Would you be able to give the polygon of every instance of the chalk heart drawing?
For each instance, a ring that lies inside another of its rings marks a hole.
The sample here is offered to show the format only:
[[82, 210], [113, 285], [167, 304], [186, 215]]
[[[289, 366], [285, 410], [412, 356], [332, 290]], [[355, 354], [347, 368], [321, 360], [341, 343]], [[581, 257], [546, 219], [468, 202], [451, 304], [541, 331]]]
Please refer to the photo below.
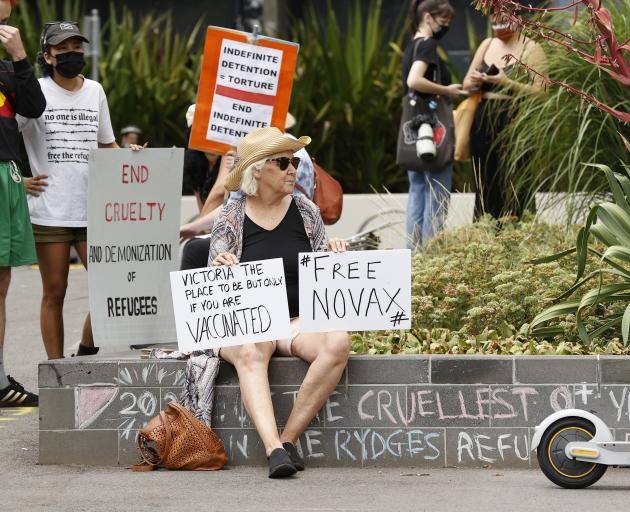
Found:
[[120, 388], [76, 388], [77, 395], [75, 403], [77, 404], [76, 413], [76, 424], [78, 429], [84, 429], [91, 425], [113, 401], [118, 394]]

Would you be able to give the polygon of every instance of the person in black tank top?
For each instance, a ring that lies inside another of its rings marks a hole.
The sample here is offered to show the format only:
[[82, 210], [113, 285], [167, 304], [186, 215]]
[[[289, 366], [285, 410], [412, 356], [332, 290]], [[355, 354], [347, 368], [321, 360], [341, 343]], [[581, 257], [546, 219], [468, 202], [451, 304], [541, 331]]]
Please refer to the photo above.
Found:
[[282, 221], [273, 230], [267, 230], [259, 226], [246, 214], [244, 223], [243, 236], [243, 247], [240, 261], [245, 262], [273, 258], [282, 258], [283, 260], [290, 318], [299, 317], [299, 302], [298, 259], [296, 255], [301, 252], [311, 252], [312, 249], [296, 204], [292, 198], [288, 211]]
[[[220, 356], [235, 366], [238, 374], [243, 402], [259, 433], [269, 459], [269, 476], [273, 478], [288, 476], [305, 467], [294, 444], [338, 384], [347, 362], [350, 347], [348, 332], [299, 333], [299, 304], [298, 253], [331, 250], [337, 252], [346, 250], [346, 243], [339, 239], [326, 240], [323, 221], [316, 206], [301, 194], [293, 196], [298, 160], [293, 153], [310, 142], [310, 138], [293, 139], [284, 135], [276, 128], [269, 127], [253, 131], [239, 143], [236, 165], [225, 181], [225, 188], [230, 191], [241, 190], [246, 196], [225, 206], [215, 223], [210, 239], [210, 257], [212, 265], [232, 265], [242, 262], [279, 258], [283, 260], [292, 333], [288, 339], [220, 348]], [[275, 422], [268, 377], [268, 364], [273, 354], [298, 357], [311, 364], [303, 382], [286, 425], [280, 436]]]
[[476, 197], [475, 218], [487, 212], [494, 218], [498, 219], [504, 215], [511, 214], [521, 217], [523, 206], [530, 201], [524, 191], [517, 191], [517, 196], [513, 198], [506, 197], [510, 186], [501, 170], [504, 148], [495, 141], [511, 120], [510, 110], [513, 94], [534, 93], [541, 91], [541, 83], [523, 84], [510, 79], [512, 65], [506, 65], [504, 57], [511, 54], [517, 56], [525, 63], [537, 69], [544, 63], [544, 53], [541, 47], [532, 40], [518, 33], [515, 28], [495, 17], [493, 21], [494, 37], [487, 39], [479, 46], [464, 80], [464, 87], [471, 92], [482, 92], [482, 99], [475, 113], [470, 135], [470, 146], [471, 156], [478, 176], [475, 180], [479, 187]]

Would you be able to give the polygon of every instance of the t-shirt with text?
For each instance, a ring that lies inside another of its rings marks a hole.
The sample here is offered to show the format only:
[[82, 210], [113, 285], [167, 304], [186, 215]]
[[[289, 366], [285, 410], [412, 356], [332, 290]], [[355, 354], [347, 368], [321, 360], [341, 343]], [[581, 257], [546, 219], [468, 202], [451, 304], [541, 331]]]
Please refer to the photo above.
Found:
[[33, 175], [48, 174], [48, 186], [39, 197], [28, 196], [31, 223], [48, 226], [82, 227], [87, 226], [88, 160], [91, 150], [98, 148], [98, 143], [107, 144], [115, 141], [106, 97], [102, 86], [97, 82], [85, 78], [82, 87], [78, 91], [70, 92], [57, 85], [49, 76], [39, 80], [47, 105], [45, 112], [38, 119], [28, 119], [18, 116], [18, 123], [23, 136]]

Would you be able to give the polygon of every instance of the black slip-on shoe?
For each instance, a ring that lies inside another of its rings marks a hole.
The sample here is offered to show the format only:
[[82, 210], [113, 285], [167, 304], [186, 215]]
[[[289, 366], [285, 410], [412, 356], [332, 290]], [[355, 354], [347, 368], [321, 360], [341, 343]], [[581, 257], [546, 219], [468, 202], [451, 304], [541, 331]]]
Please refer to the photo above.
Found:
[[26, 391], [23, 386], [10, 376], [7, 376], [10, 383], [10, 385], [0, 390], [0, 408], [13, 407], [38, 407], [38, 397], [36, 394]]
[[[89, 347], [82, 344], [79, 344], [77, 351], [76, 356], [85, 356], [96, 355], [99, 351], [100, 347]], [[71, 357], [75, 357], [75, 354], [72, 354]]]
[[275, 448], [268, 458], [269, 468], [269, 478], [284, 478], [295, 474], [298, 471], [292, 462], [288, 453], [282, 448]]
[[304, 471], [305, 467], [304, 459], [300, 455], [295, 445], [289, 442], [284, 442], [283, 446], [287, 453], [288, 453], [292, 463], [298, 471]]

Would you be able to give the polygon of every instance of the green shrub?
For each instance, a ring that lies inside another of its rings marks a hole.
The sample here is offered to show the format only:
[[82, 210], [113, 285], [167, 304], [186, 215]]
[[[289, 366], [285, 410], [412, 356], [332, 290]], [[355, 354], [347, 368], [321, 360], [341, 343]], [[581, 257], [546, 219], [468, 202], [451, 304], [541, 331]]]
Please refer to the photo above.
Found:
[[[318, 19], [311, 5], [304, 20], [297, 21], [293, 39], [301, 44], [291, 109], [297, 120], [295, 133], [310, 135], [314, 140], [309, 149], [323, 166], [339, 178], [347, 192], [371, 192], [373, 187], [380, 190], [384, 185], [391, 190], [406, 190], [406, 176], [395, 163], [396, 142], [401, 110], [401, 90], [400, 65], [402, 34], [399, 23], [392, 28], [381, 21], [381, 0], [371, 3], [366, 14], [361, 11], [360, 2], [356, 0], [348, 15], [347, 25], [343, 30], [329, 1], [326, 17]], [[390, 42], [388, 38], [390, 33], [400, 34], [396, 41]]]
[[[127, 124], [135, 124], [143, 129], [144, 136], [152, 147], [182, 146], [185, 142], [185, 112], [195, 97], [199, 75], [202, 53], [197, 47], [196, 40], [200, 27], [200, 23], [185, 37], [173, 30], [173, 13], [169, 11], [160, 15], [150, 11], [138, 21], [126, 6], [120, 7], [111, 2], [106, 22], [102, 29], [102, 54], [99, 63], [100, 80], [108, 97], [110, 112], [115, 131]], [[19, 3], [12, 21], [21, 31], [28, 55], [32, 60], [39, 50], [39, 37], [45, 22], [53, 20], [69, 20], [81, 22], [85, 4], [80, 0], [65, 0], [60, 10], [55, 0], [37, 0], [36, 7], [25, 2]], [[90, 76], [89, 65], [85, 72], [86, 76]]]
[[[621, 352], [625, 350], [618, 337], [610, 336], [611, 330], [604, 331], [590, 344], [583, 344], [578, 335], [574, 316], [567, 315], [559, 321], [560, 332], [548, 341], [528, 335], [528, 322], [547, 307], [575, 281], [576, 263], [568, 259], [537, 265], [527, 263], [543, 254], [551, 254], [567, 247], [575, 237], [575, 231], [526, 220], [522, 222], [508, 221], [499, 230], [496, 222], [485, 216], [479, 223], [437, 236], [424, 253], [414, 256], [412, 271], [412, 330], [378, 333], [356, 333], [353, 337], [353, 349], [357, 352], [381, 353], [554, 353]], [[593, 329], [607, 321], [605, 316], [587, 316], [586, 323]], [[590, 267], [597, 263], [590, 259], [586, 264]]]

